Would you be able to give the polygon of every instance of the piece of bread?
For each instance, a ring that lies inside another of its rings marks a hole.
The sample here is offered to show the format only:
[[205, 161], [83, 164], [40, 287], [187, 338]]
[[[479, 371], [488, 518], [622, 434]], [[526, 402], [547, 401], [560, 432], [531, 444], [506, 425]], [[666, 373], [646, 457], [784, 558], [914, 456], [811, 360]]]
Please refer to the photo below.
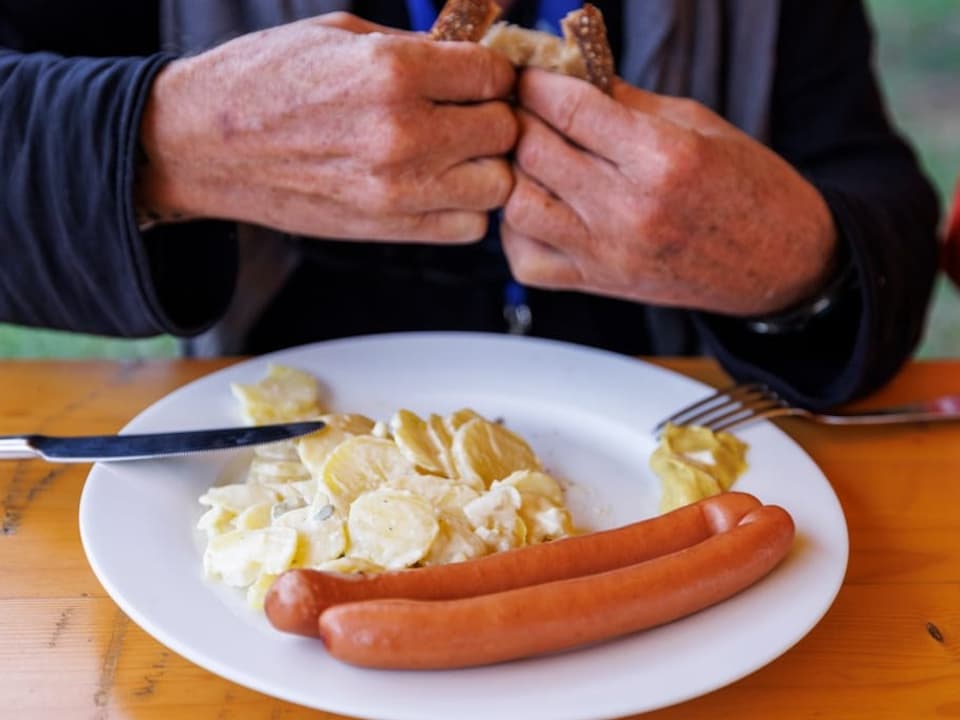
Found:
[[502, 11], [500, 5], [492, 0], [448, 0], [437, 18], [431, 31], [431, 35], [435, 40], [479, 42], [491, 26], [499, 17]]
[[580, 50], [586, 66], [587, 78], [590, 82], [608, 94], [612, 91], [612, 82], [616, 72], [614, 58], [610, 47], [606, 28], [602, 12], [595, 6], [586, 2], [581, 9], [570, 13], [563, 19], [561, 24], [568, 43], [572, 40]]
[[602, 12], [592, 4], [586, 2], [581, 9], [571, 12], [560, 22], [565, 36], [561, 38], [549, 33], [525, 29], [505, 22], [493, 24], [500, 15], [500, 6], [492, 0], [448, 0], [432, 31], [432, 37], [441, 40], [466, 40], [478, 42], [505, 55], [517, 67], [536, 67], [584, 79], [609, 94], [615, 72], [614, 62]]
[[517, 67], [536, 67], [588, 80], [587, 67], [582, 54], [575, 42], [570, 42], [549, 33], [526, 29], [516, 25], [501, 22], [493, 25], [480, 42], [484, 45], [504, 55]]

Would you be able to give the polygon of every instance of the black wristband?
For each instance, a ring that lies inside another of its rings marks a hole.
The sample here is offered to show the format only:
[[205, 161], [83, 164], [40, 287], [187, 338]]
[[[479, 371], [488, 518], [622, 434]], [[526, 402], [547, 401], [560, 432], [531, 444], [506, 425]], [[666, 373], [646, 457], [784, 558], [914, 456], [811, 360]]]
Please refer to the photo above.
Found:
[[828, 283], [817, 293], [808, 299], [781, 312], [769, 315], [743, 318], [746, 327], [755, 333], [763, 335], [785, 335], [802, 331], [815, 319], [829, 314], [844, 294], [855, 285], [856, 277], [856, 270], [850, 256], [841, 243], [836, 268]]

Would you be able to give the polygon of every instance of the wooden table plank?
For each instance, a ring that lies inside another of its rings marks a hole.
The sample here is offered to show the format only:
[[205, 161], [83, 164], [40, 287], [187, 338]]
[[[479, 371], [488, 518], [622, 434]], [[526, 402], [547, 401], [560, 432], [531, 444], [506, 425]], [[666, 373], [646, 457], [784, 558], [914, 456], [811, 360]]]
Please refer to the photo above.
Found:
[[[835, 603], [820, 624], [783, 656], [734, 685], [644, 718], [776, 717], [781, 718], [960, 718], [960, 524], [955, 520], [960, 498], [960, 424], [937, 427], [831, 429], [789, 419], [779, 424], [817, 461], [837, 491], [848, 520], [852, 551], [846, 581]], [[32, 461], [0, 464], [3, 529], [0, 546], [0, 715], [21, 718], [129, 718], [334, 719], [342, 716], [306, 710], [242, 688], [189, 663], [150, 638], [112, 603], [89, 570], [78, 539], [77, 506], [88, 466], [59, 466]], [[117, 431], [146, 406], [182, 384], [233, 362], [226, 360], [131, 363], [69, 362], [0, 362], [0, 434], [33, 431], [75, 433]], [[882, 404], [960, 391], [960, 362], [914, 363], [870, 402]], [[657, 362], [718, 386], [727, 380], [717, 366], [696, 358]]]

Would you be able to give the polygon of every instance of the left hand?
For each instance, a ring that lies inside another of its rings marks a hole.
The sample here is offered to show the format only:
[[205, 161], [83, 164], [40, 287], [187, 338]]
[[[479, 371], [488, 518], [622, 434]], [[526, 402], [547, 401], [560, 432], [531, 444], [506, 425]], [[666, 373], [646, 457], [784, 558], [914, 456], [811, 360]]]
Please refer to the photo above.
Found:
[[831, 271], [837, 239], [832, 217], [820, 193], [783, 159], [697, 102], [651, 94], [616, 80], [611, 98], [584, 82], [537, 70], [526, 70], [518, 85], [521, 133], [516, 152], [516, 184], [505, 208], [502, 234], [505, 251], [517, 281], [533, 286], [583, 291], [649, 303], [684, 307], [734, 315], [764, 314], [784, 309], [814, 293]]

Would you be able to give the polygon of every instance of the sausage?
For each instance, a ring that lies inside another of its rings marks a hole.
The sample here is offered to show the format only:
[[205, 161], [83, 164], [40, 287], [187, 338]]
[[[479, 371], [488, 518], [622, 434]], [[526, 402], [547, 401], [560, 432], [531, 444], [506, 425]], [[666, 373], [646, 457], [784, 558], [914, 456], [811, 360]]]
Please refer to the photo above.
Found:
[[440, 600], [475, 596], [610, 570], [643, 561], [693, 545], [715, 534], [731, 528], [748, 512], [761, 506], [759, 500], [749, 494], [729, 492], [706, 499], [663, 515], [614, 529], [586, 534], [503, 552], [464, 562], [368, 575], [349, 575], [305, 569], [291, 569], [278, 578], [266, 595], [264, 609], [271, 624], [281, 631], [315, 637], [319, 635], [318, 618], [330, 605], [374, 598], [398, 598]]
[[358, 666], [389, 669], [448, 669], [496, 663], [598, 642], [666, 623], [727, 599], [765, 576], [784, 558], [793, 543], [794, 525], [788, 512], [772, 504], [750, 511], [735, 527], [682, 550], [616, 570], [463, 599], [444, 601], [384, 599], [334, 605], [323, 612], [318, 623], [321, 637], [331, 656]]

